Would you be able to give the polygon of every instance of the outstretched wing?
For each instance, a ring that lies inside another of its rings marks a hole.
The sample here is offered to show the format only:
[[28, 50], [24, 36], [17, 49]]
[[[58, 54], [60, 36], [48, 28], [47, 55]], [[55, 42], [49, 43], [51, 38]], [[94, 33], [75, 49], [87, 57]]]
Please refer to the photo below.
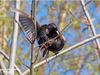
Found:
[[22, 30], [23, 31], [25, 35], [29, 42], [30, 41], [32, 44], [36, 33], [35, 30], [35, 26], [31, 19], [26, 16], [22, 15], [19, 15], [19, 20], [20, 24], [19, 25]]
[[[19, 25], [21, 29], [24, 33], [27, 39], [30, 43], [34, 43], [35, 36], [37, 32], [35, 30], [34, 18], [29, 15], [26, 13], [20, 10], [16, 10], [19, 12]], [[36, 21], [36, 26], [38, 30], [39, 25]], [[33, 18], [33, 19], [32, 20], [32, 18]]]

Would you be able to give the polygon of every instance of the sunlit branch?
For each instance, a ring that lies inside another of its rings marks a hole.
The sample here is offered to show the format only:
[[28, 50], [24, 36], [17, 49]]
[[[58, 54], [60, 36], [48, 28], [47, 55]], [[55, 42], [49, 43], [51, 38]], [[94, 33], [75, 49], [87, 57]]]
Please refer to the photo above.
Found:
[[[9, 73], [10, 75], [14, 75], [14, 69], [15, 61], [16, 57], [15, 59], [16, 55], [16, 50], [17, 44], [18, 30], [18, 25], [15, 21], [14, 23], [13, 36], [12, 46], [10, 55], [9, 68]], [[16, 0], [15, 3], [16, 1], [16, 8], [19, 9], [20, 7], [20, 0]], [[15, 18], [18, 22], [19, 20], [19, 13], [17, 11], [15, 14]]]
[[3, 72], [4, 75], [7, 75], [7, 72], [6, 67], [3, 61], [3, 55], [2, 57], [0, 53], [1, 60], [0, 61], [0, 65], [1, 67], [0, 72]]
[[[9, 57], [6, 53], [2, 52], [5, 50], [0, 49], [0, 54], [3, 55], [9, 62]], [[15, 65], [14, 66], [17, 72], [21, 75], [22, 73], [20, 69]]]
[[[96, 35], [96, 31], [92, 22], [91, 18], [87, 9], [85, 5], [85, 4], [84, 0], [81, 0], [82, 7], [85, 14], [90, 25], [93, 35]], [[99, 65], [100, 65], [100, 46], [99, 39], [95, 39], [97, 47], [98, 47], [98, 52], [96, 52]]]
[[[87, 43], [93, 40], [95, 40], [95, 39], [100, 37], [100, 34], [99, 34], [97, 35], [96, 35], [83, 41], [72, 46], [68, 48], [63, 50], [56, 55], [53, 56], [43, 61], [42, 61], [39, 63], [35, 65], [34, 64], [34, 68], [36, 68], [46, 63], [47, 62], [51, 61], [52, 60], [61, 55], [74, 49]], [[23, 71], [23, 75], [27, 75], [25, 74], [29, 73], [30, 70], [29, 69], [27, 70], [24, 72]]]

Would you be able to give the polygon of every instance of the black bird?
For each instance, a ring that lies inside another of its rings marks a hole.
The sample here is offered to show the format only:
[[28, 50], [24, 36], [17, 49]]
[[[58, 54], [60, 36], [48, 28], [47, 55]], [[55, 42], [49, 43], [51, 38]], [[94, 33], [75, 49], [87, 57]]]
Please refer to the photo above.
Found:
[[[63, 35], [59, 32], [57, 26], [53, 23], [46, 25], [42, 25], [38, 31], [37, 32], [38, 38], [37, 36], [38, 42], [39, 45], [44, 43], [45, 42], [49, 41], [49, 42], [43, 45], [45, 46], [42, 48], [44, 50], [43, 54], [43, 58], [44, 57], [46, 53], [48, 56], [48, 52], [51, 51], [56, 54], [59, 52], [57, 51], [60, 51], [63, 47], [65, 43], [65, 39]], [[49, 40], [53, 39], [52, 41], [50, 41]], [[54, 38], [55, 38], [56, 39], [54, 39]], [[41, 47], [41, 46], [40, 45], [40, 47]]]
[[24, 33], [25, 33], [26, 38], [28, 39], [30, 43], [34, 43], [35, 35], [36, 33], [37, 35], [36, 40], [37, 38], [38, 44], [41, 46], [39, 46], [43, 52], [42, 56], [44, 57], [48, 57], [47, 56], [49, 52], [50, 51], [51, 51], [56, 54], [64, 47], [65, 42], [65, 38], [64, 37], [59, 31], [56, 25], [53, 23], [42, 25], [41, 26], [37, 23], [39, 22], [36, 22], [36, 26], [37, 30], [36, 31], [38, 32], [35, 33], [35, 29], [34, 18], [24, 12], [20, 11], [19, 10], [20, 13], [19, 18], [19, 22], [20, 24], [19, 25]]

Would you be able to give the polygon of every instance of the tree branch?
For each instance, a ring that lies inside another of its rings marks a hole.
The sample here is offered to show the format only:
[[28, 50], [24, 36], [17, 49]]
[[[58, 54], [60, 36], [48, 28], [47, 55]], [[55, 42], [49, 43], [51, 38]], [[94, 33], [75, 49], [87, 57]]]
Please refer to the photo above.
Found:
[[[32, 17], [32, 20], [34, 22], [35, 26], [35, 33], [37, 33], [36, 18], [36, 1], [34, 0], [32, 0], [31, 7], [31, 17], [34, 16], [34, 21]], [[30, 75], [34, 75], [34, 66], [33, 68], [34, 64], [33, 62], [35, 58], [35, 50], [32, 49], [36, 46], [33, 44], [31, 44], [31, 58], [30, 71]], [[37, 36], [37, 34], [35, 34], [35, 38], [33, 39], [35, 43], [35, 40]]]
[[[89, 14], [87, 8], [86, 8], [84, 0], [81, 0], [82, 7], [85, 14], [89, 23], [90, 23], [90, 25], [93, 35], [96, 35], [96, 31], [93, 24]], [[97, 47], [98, 47], [98, 52], [96, 52], [97, 57], [99, 65], [100, 65], [100, 46], [99, 39], [95, 39]]]
[[0, 74], [1, 72], [2, 71], [4, 75], [7, 75], [7, 72], [6, 67], [3, 61], [3, 55], [2, 57], [0, 53], [1, 60], [0, 58], [0, 67], [1, 65]]
[[[4, 54], [3, 50], [0, 49], [0, 54], [2, 54], [9, 62], [9, 57], [5, 52]], [[22, 75], [22, 73], [19, 68], [15, 65], [14, 66], [19, 74]]]
[[[50, 61], [63, 54], [66, 52], [72, 51], [71, 50], [83, 45], [91, 41], [95, 40], [95, 39], [100, 37], [100, 34], [99, 34], [97, 35], [96, 35], [83, 41], [72, 46], [64, 50], [63, 50], [59, 53], [58, 54], [51, 57], [45, 60], [44, 60], [41, 62], [35, 65], [34, 64], [34, 68], [36, 68], [44, 64], [45, 64], [45, 63]], [[27, 70], [24, 72], [23, 71], [23, 75], [27, 75], [25, 74], [29, 73], [30, 70], [29, 69]]]
[[[14, 75], [14, 66], [15, 62], [16, 50], [16, 46], [18, 34], [18, 24], [15, 22], [13, 36], [13, 40], [12, 44], [11, 53], [9, 64], [9, 73], [10, 75]], [[20, 0], [16, 0], [16, 9], [19, 9], [20, 7]], [[19, 13], [17, 11], [15, 14], [15, 18], [18, 22], [19, 20]]]

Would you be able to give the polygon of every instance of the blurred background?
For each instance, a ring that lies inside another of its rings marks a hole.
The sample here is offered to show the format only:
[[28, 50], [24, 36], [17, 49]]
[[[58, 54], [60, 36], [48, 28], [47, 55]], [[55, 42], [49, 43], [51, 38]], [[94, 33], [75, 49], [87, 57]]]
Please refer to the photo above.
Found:
[[[36, 0], [36, 19], [40, 25], [52, 23], [55, 23], [58, 27], [61, 32], [63, 29], [63, 35], [65, 36], [66, 40], [66, 44], [64, 48], [65, 49], [88, 38], [93, 36], [90, 26], [90, 25], [84, 12], [82, 6], [81, 2], [78, 0]], [[68, 52], [67, 52], [51, 61], [35, 69], [35, 74], [33, 75], [100, 75], [100, 66], [98, 63], [96, 54], [96, 50], [98, 50], [96, 43], [92, 41], [90, 41], [90, 42], [72, 50]], [[10, 10], [15, 9], [16, 1], [14, 0], [0, 0], [0, 49], [4, 52], [9, 56], [11, 51], [12, 41], [13, 32], [14, 26], [14, 20], [15, 14]], [[17, 42], [16, 62], [16, 64], [20, 69], [23, 72], [27, 70], [29, 68], [25, 65], [30, 66], [30, 53], [31, 49], [30, 48], [30, 44], [26, 39], [23, 33], [19, 27], [19, 32]], [[85, 0], [85, 3], [92, 21], [93, 23], [97, 34], [100, 34], [100, 1], [98, 0]], [[31, 0], [20, 0], [20, 10], [21, 10], [29, 14], [30, 14], [31, 8]], [[0, 53], [0, 60], [5, 62], [4, 63], [6, 64], [6, 67], [8, 67], [8, 60], [6, 60]], [[49, 57], [53, 55], [53, 54], [51, 51], [49, 54]], [[39, 61], [38, 59], [36, 63], [40, 62]], [[15, 75], [19, 75], [17, 73], [17, 71]], [[37, 43], [36, 41], [36, 46], [38, 46]], [[37, 47], [34, 49], [38, 49]]]

